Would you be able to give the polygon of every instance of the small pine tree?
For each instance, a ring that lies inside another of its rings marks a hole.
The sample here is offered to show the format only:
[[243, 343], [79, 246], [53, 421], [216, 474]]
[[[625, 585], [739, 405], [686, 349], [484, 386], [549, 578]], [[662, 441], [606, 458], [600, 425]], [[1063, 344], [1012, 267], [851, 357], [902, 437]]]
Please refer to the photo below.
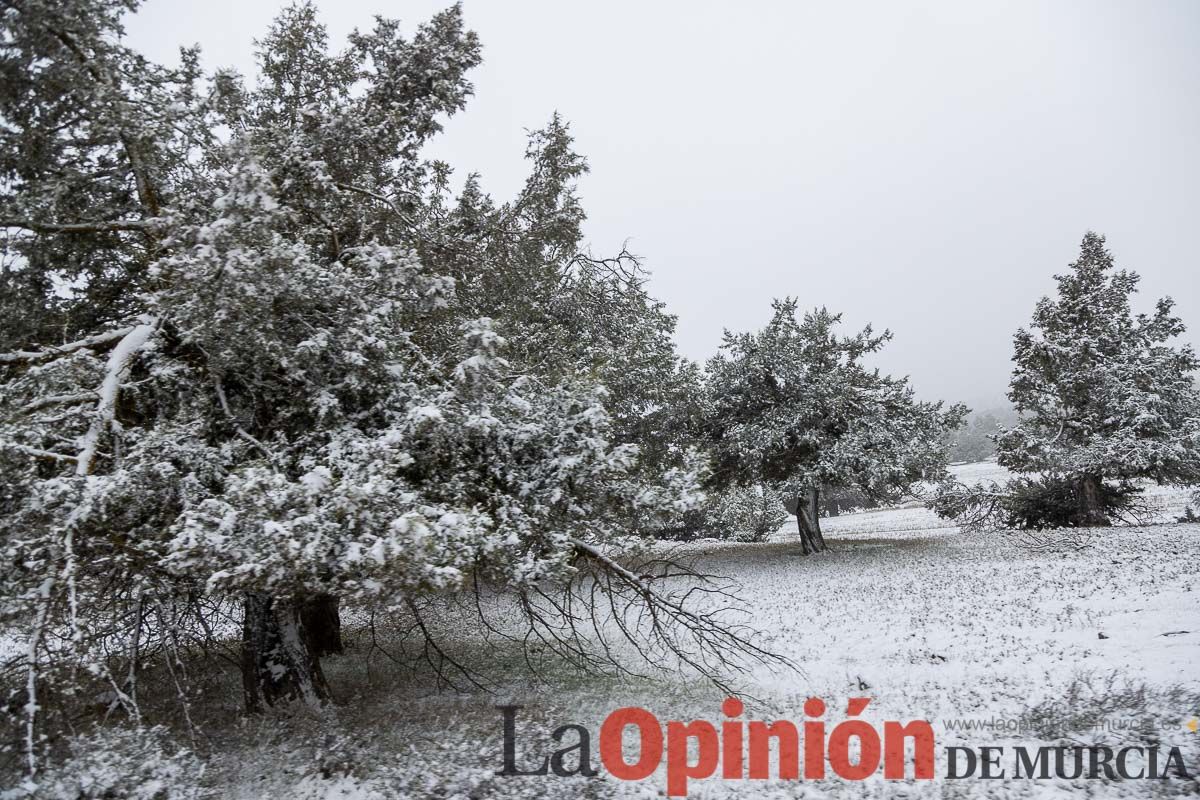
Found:
[[1116, 269], [1103, 237], [1090, 231], [1083, 239], [1080, 255], [1067, 274], [1058, 276], [1058, 298], [1038, 301], [1030, 328], [1018, 330], [1014, 338], [1014, 369], [1008, 397], [1023, 417], [1018, 424], [998, 433], [998, 463], [1020, 472], [1043, 472], [1063, 475], [1074, 488], [1076, 507], [1074, 525], [1107, 526], [1104, 480], [1152, 479], [1163, 484], [1187, 485], [1200, 481], [1200, 398], [1192, 374], [1200, 365], [1190, 346], [1171, 347], [1167, 342], [1185, 331], [1169, 297], [1159, 300], [1153, 314], [1133, 314], [1129, 303], [1140, 279], [1136, 273]]

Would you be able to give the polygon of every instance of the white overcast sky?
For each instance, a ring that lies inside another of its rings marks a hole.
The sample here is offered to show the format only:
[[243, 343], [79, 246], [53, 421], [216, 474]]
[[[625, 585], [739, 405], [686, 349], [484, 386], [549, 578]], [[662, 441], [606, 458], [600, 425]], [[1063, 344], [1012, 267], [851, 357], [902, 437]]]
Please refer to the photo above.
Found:
[[[1194, 343], [1200, 336], [1200, 2], [764, 2], [536, 1], [464, 0], [465, 20], [482, 37], [485, 63], [471, 75], [477, 94], [430, 151], [464, 174], [477, 170], [496, 199], [510, 198], [524, 179], [524, 131], [542, 126], [556, 109], [567, 118], [593, 172], [582, 183], [589, 241], [597, 252], [614, 251], [626, 238], [652, 271], [651, 289], [680, 318], [677, 337], [682, 353], [701, 360], [716, 352], [723, 328], [746, 329], [764, 324], [772, 296], [797, 295], [803, 304], [841, 310], [849, 324], [892, 328], [897, 338], [877, 362], [892, 374], [910, 374], [921, 395], [987, 406], [1003, 402], [1013, 335], [1073, 256], [1088, 228], [1105, 233], [1119, 264], [1143, 275], [1141, 308], [1163, 293], [1174, 296]], [[150, 0], [126, 23], [130, 42], [158, 61], [175, 60], [179, 45], [200, 43], [206, 64], [254, 72], [253, 43], [282, 5], [276, 0]], [[411, 28], [448, 4], [434, 0], [341, 0], [318, 3], [335, 45], [378, 14], [399, 18]]]

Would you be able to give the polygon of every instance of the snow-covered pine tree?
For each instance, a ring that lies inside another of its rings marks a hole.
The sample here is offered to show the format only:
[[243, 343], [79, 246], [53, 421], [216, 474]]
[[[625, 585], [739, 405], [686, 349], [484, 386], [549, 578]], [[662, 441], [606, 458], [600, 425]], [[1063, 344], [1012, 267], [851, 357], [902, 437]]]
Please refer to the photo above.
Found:
[[499, 205], [483, 192], [478, 177], [471, 176], [456, 200], [443, 193], [431, 207], [420, 249], [422, 261], [456, 278], [456, 307], [466, 316], [506, 320], [507, 358], [542, 375], [587, 375], [608, 389], [604, 404], [612, 416], [614, 442], [639, 446], [639, 470], [652, 482], [671, 469], [695, 469], [696, 459], [688, 450], [697, 443], [695, 429], [700, 407], [700, 368], [677, 355], [673, 339], [676, 320], [645, 288], [646, 275], [638, 258], [624, 249], [613, 257], [596, 257], [585, 249], [582, 227], [586, 217], [577, 193], [577, 181], [587, 170], [586, 160], [576, 152], [568, 125], [556, 114], [544, 129], [532, 132], [526, 154], [531, 174], [516, 199]]
[[[471, 88], [462, 75], [478, 61], [478, 46], [454, 12], [441, 15], [407, 43], [392, 22], [355, 36], [347, 52], [332, 58], [311, 6], [285, 11], [261, 46], [262, 82], [250, 91], [231, 73], [203, 82], [194, 53], [186, 53], [179, 71], [154, 67], [119, 44], [120, 16], [128, 4], [82, 1], [62, 4], [21, 4], [4, 17], [16, 46], [5, 57], [22, 78], [5, 97], [4, 116], [22, 123], [6, 129], [5, 152], [15, 154], [5, 180], [4, 224], [18, 233], [8, 241], [11, 285], [35, 285], [41, 293], [20, 318], [43, 317], [54, 324], [25, 324], [19, 350], [7, 354], [4, 445], [17, 484], [26, 489], [10, 520], [13, 532], [37, 519], [51, 537], [67, 531], [48, 567], [63, 559], [65, 576], [47, 585], [78, 591], [77, 565], [121, 565], [117, 586], [143, 581], [140, 564], [171, 565], [178, 527], [195, 504], [230, 490], [251, 462], [296, 478], [312, 450], [327, 446], [331, 432], [377, 424], [382, 410], [396, 408], [396, 387], [407, 369], [400, 355], [416, 317], [446, 303], [454, 282], [421, 269], [407, 247], [405, 226], [366, 187], [398, 190], [411, 179], [418, 147], [438, 128], [435, 117], [459, 109]], [[285, 603], [246, 596], [247, 701], [256, 705], [260, 689], [317, 699], [324, 693], [314, 659], [297, 657], [295, 627], [309, 597], [260, 571], [260, 593], [289, 596]], [[56, 126], [27, 111], [41, 105], [62, 120]]]
[[587, 652], [576, 610], [592, 602], [629, 610], [616, 624], [622, 634], [671, 652], [710, 676], [739, 651], [768, 654], [617, 561], [626, 533], [665, 514], [678, 514], [699, 500], [692, 460], [678, 447], [641, 460], [639, 422], [664, 409], [653, 380], [689, 371], [669, 347], [670, 318], [626, 274], [628, 262], [581, 257], [572, 180], [579, 170], [560, 123], [534, 138], [532, 186], [480, 234], [468, 209], [487, 205], [470, 181], [454, 213], [446, 211], [447, 166], [421, 161], [420, 148], [472, 92], [465, 73], [479, 61], [479, 46], [454, 6], [405, 38], [392, 20], [351, 36], [347, 49], [332, 54], [311, 5], [286, 9], [260, 44], [261, 79], [251, 87], [233, 72], [204, 76], [192, 51], [175, 70], [152, 65], [119, 43], [123, 0], [16, 3], [4, 13], [0, 100], [0, 220], [5, 228], [0, 293], [0, 538], [4, 623], [29, 630], [24, 653], [7, 666], [21, 670], [28, 764], [34, 769], [50, 689], [63, 699], [88, 682], [105, 686], [136, 717], [140, 667], [158, 657], [169, 675], [188, 643], [212, 637], [212, 623], [240, 610], [246, 706], [293, 697], [320, 705], [329, 693], [318, 657], [336, 645], [336, 601], [375, 603], [418, 617], [422, 599], [485, 583], [516, 595], [528, 629], [517, 637], [596, 666], [613, 651]]
[[1188, 485], [1200, 482], [1200, 397], [1193, 377], [1200, 363], [1189, 345], [1172, 346], [1169, 342], [1185, 330], [1170, 298], [1159, 299], [1152, 314], [1134, 314], [1129, 303], [1140, 279], [1136, 273], [1116, 269], [1103, 237], [1090, 231], [1083, 238], [1080, 255], [1066, 274], [1057, 276], [1058, 297], [1039, 300], [1029, 329], [1020, 329], [1014, 337], [1014, 369], [1008, 396], [1022, 416], [1019, 424], [1001, 431], [997, 436], [998, 463], [1020, 472], [1045, 472], [1067, 478], [1076, 488], [1076, 526], [1103, 526], [1110, 523], [1102, 500], [1104, 480], [1151, 479], [1164, 484]]
[[847, 338], [835, 332], [841, 316], [819, 308], [798, 319], [796, 299], [774, 300], [772, 320], [760, 332], [726, 333], [722, 352], [708, 362], [708, 428], [714, 451], [713, 481], [717, 484], [767, 482], [792, 497], [804, 553], [826, 549], [818, 520], [821, 487], [857, 487], [876, 499], [895, 499], [913, 491], [915, 483], [938, 479], [945, 473], [947, 434], [961, 425], [966, 407], [916, 401], [907, 380], [885, 376], [863, 364], [863, 357], [877, 351], [892, 337], [888, 331], [876, 336], [870, 327]]

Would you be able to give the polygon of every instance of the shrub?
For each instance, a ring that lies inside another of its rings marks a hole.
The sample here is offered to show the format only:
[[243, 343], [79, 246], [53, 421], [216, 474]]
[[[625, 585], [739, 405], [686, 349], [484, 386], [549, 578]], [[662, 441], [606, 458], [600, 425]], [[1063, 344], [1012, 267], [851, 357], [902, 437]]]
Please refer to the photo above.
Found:
[[75, 737], [69, 743], [70, 757], [2, 796], [35, 800], [197, 800], [208, 795], [198, 786], [204, 766], [189, 750], [172, 751], [168, 744], [165, 728], [99, 728], [93, 733]]
[[743, 541], [763, 541], [783, 525], [788, 516], [779, 492], [765, 485], [731, 489], [717, 496], [713, 504], [712, 523], [718, 528], [717, 537]]
[[[1017, 477], [1004, 484], [992, 483], [969, 486], [953, 480], [941, 484], [928, 505], [940, 516], [954, 520], [967, 529], [998, 529], [1041, 530], [1076, 526], [1080, 502], [1078, 482], [1069, 476], [1051, 474], [1037, 477]], [[1138, 501], [1143, 490], [1127, 482], [1115, 483], [1103, 482], [1100, 493], [1101, 505], [1108, 519], [1136, 518], [1142, 509]]]
[[710, 493], [702, 505], [681, 515], [674, 525], [656, 531], [657, 538], [685, 541], [706, 537], [738, 541], [763, 541], [782, 526], [789, 516], [783, 504], [782, 494], [765, 484], [746, 487], [735, 487]]
[[1200, 509], [1200, 491], [1193, 493], [1190, 500], [1190, 504], [1186, 506], [1183, 514], [1176, 520], [1181, 523], [1195, 523], [1200, 522], [1200, 515], [1197, 514], [1195, 509]]
[[[1006, 527], [1029, 530], [1074, 527], [1080, 504], [1078, 482], [1063, 476], [1049, 475], [1038, 478], [1015, 478], [1007, 484], [1008, 494]], [[1142, 490], [1127, 483], [1115, 483], [1101, 482], [1101, 505], [1108, 519], [1119, 518], [1123, 512], [1132, 510]]]

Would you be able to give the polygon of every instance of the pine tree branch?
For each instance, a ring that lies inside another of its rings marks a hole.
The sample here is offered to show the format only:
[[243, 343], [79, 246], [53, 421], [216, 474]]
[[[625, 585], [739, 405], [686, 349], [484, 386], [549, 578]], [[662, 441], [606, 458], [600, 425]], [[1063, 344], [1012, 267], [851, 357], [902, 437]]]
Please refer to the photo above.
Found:
[[116, 410], [116, 402], [122, 380], [129, 371], [134, 357], [149, 340], [157, 329], [158, 321], [152, 318], [128, 331], [109, 356], [105, 378], [97, 391], [99, 398], [91, 425], [84, 436], [77, 461], [75, 474], [80, 477], [90, 474], [94, 463], [101, 434], [113, 421]]
[[75, 394], [49, 395], [30, 402], [21, 409], [25, 413], [30, 413], [50, 406], [59, 405], [69, 405], [93, 401], [95, 400], [95, 393], [81, 393]]
[[0, 442], [0, 450], [6, 449], [13, 450], [37, 458], [41, 458], [60, 461], [71, 461], [73, 462], [77, 460], [75, 456], [48, 451], [19, 444], [10, 442]]
[[96, 233], [126, 231], [146, 231], [155, 229], [158, 225], [154, 220], [120, 220], [66, 223], [39, 222], [34, 220], [13, 218], [2, 218], [0, 222], [0, 227], [22, 229], [38, 233]]
[[[157, 215], [159, 211], [157, 193], [140, 149], [123, 124], [118, 120], [118, 134], [133, 174], [139, 200], [144, 208], [148, 209], [151, 215]], [[101, 68], [78, 43], [70, 33], [48, 25], [46, 29], [72, 53], [95, 80], [111, 92], [119, 107], [130, 105], [128, 98], [121, 92], [117, 81], [112, 78], [106, 70]]]
[[213, 384], [222, 409], [226, 416], [231, 421], [238, 436], [251, 444], [262, 453], [272, 465], [276, 465], [276, 459], [270, 450], [260, 441], [244, 429], [238, 422], [230, 407], [220, 379], [216, 379]]
[[411, 226], [416, 226], [412, 218], [405, 214], [389, 199], [385, 196], [367, 189], [339, 182], [333, 184], [340, 189], [360, 194], [383, 203], [389, 207], [402, 221]]
[[85, 348], [91, 348], [113, 343], [122, 339], [133, 331], [135, 327], [127, 327], [91, 336], [66, 344], [50, 347], [41, 351], [16, 351], [8, 353], [0, 353], [0, 363], [9, 363], [21, 361], [29, 361], [33, 362], [47, 360]]

